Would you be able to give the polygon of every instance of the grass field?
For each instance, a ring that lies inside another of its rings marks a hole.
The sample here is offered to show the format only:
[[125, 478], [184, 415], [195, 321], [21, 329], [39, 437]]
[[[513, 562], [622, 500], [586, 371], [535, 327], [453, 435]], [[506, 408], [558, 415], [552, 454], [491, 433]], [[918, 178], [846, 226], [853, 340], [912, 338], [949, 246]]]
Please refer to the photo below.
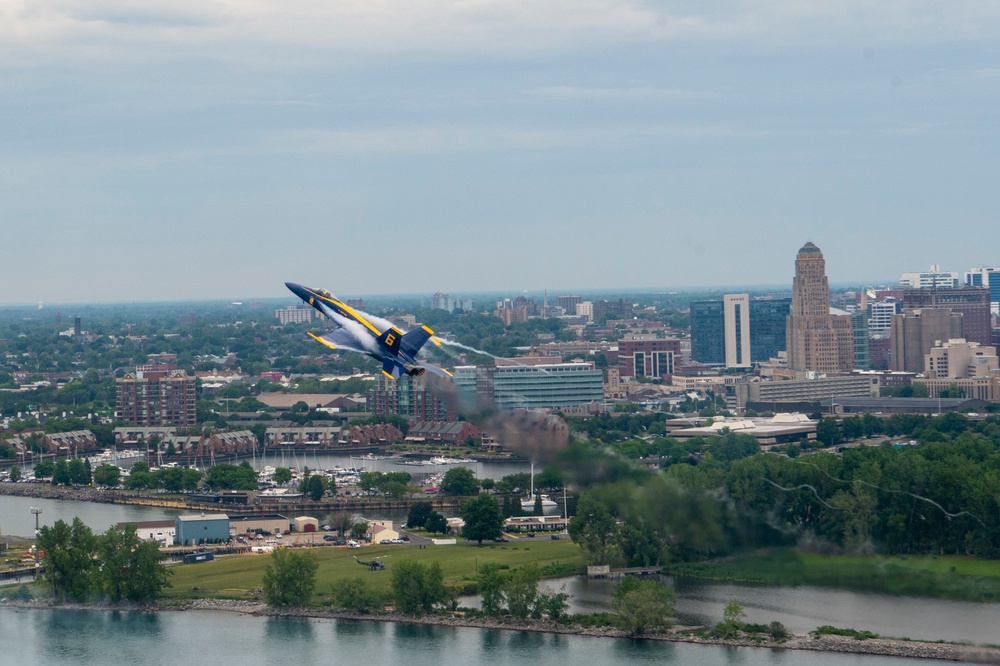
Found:
[[858, 556], [846, 555], [830, 556], [779, 549], [710, 562], [673, 565], [667, 569], [673, 574], [702, 578], [783, 585], [808, 585], [879, 592], [889, 594], [993, 602], [1000, 601], [1000, 561], [986, 560], [955, 556]]
[[[505, 564], [513, 568], [533, 563], [551, 573], [568, 574], [583, 571], [584, 559], [580, 548], [567, 539], [554, 540], [546, 539], [522, 539], [515, 542], [478, 546], [462, 544], [451, 546], [428, 546], [423, 549], [409, 545], [373, 546], [349, 550], [345, 548], [321, 547], [312, 549], [319, 563], [317, 578], [317, 597], [320, 601], [328, 594], [334, 581], [347, 577], [363, 576], [372, 584], [388, 587], [393, 562], [409, 559], [427, 563], [439, 561], [447, 584], [460, 588], [473, 581], [478, 567], [488, 562]], [[260, 588], [264, 566], [270, 559], [269, 555], [256, 554], [222, 557], [207, 563], [172, 565], [171, 587], [165, 591], [165, 597], [178, 599], [201, 598], [246, 598], [250, 590]], [[356, 563], [355, 556], [362, 560], [378, 558], [386, 565], [386, 570], [373, 572]]]

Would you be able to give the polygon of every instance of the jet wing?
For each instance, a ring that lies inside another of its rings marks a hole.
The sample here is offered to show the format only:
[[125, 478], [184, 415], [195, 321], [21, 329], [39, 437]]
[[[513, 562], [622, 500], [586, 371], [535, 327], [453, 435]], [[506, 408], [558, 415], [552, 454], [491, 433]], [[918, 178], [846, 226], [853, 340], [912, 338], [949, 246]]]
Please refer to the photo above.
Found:
[[368, 350], [349, 332], [343, 328], [339, 328], [324, 336], [317, 336], [311, 333], [307, 333], [310, 337], [331, 349], [340, 349], [362, 353], [368, 353]]

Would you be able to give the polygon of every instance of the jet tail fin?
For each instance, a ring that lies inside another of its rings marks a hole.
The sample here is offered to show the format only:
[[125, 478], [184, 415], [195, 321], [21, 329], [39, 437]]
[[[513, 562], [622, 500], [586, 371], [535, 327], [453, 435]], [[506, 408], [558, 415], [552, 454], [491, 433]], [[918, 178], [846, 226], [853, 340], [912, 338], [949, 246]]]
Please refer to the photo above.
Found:
[[401, 343], [402, 350], [406, 353], [415, 358], [417, 354], [423, 346], [435, 334], [432, 330], [426, 326], [422, 326], [404, 334]]
[[402, 332], [394, 327], [386, 329], [377, 339], [381, 347], [387, 351], [393, 356], [397, 356], [399, 352], [403, 336]]

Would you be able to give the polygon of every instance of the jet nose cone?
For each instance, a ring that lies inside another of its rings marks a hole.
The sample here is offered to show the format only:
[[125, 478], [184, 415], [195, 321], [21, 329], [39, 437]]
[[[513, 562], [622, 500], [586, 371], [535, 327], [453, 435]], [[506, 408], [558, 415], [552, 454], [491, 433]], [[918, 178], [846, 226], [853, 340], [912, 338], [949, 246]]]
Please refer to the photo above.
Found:
[[308, 292], [304, 286], [295, 283], [287, 282], [286, 281], [285, 285], [289, 290], [301, 299], [307, 301], [310, 296]]

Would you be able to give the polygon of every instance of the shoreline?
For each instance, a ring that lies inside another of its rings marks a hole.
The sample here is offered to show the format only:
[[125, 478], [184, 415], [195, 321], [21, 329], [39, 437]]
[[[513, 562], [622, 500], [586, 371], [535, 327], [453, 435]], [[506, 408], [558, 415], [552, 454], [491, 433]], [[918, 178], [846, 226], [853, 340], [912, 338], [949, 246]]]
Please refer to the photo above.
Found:
[[158, 603], [145, 605], [96, 603], [92, 604], [57, 604], [40, 600], [27, 601], [7, 599], [0, 601], [0, 609], [151, 612], [182, 612], [192, 610], [222, 611], [258, 617], [278, 617], [346, 620], [466, 628], [497, 631], [514, 631], [634, 640], [655, 640], [678, 643], [778, 650], [802, 650], [820, 652], [913, 658], [969, 663], [1000, 664], [1000, 648], [985, 647], [962, 644], [882, 638], [859, 640], [849, 637], [833, 635], [793, 635], [785, 641], [705, 638], [685, 633], [701, 627], [678, 627], [633, 639], [624, 631], [610, 627], [591, 627], [576, 625], [564, 625], [543, 620], [525, 622], [509, 619], [476, 618], [453, 614], [443, 615], [410, 616], [396, 613], [363, 613], [307, 607], [291, 608], [272, 608], [261, 602], [232, 600], [202, 599], [180, 603]]

